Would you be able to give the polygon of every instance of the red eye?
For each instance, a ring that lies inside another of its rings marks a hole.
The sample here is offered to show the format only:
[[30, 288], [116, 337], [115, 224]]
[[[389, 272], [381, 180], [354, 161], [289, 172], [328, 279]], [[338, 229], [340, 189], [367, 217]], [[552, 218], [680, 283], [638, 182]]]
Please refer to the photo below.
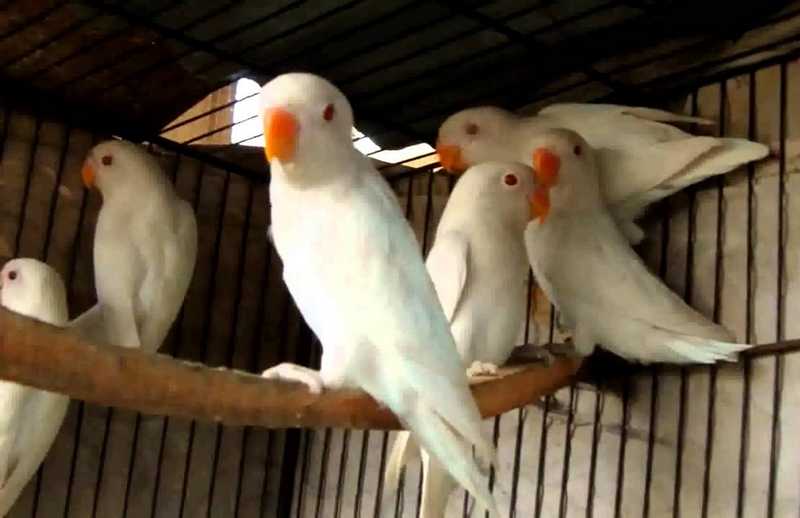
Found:
[[576, 156], [580, 156], [582, 151], [581, 146], [577, 145], [576, 145], [573, 150], [573, 152]]
[[108, 166], [112, 165], [113, 161], [113, 157], [110, 155], [104, 155], [101, 159], [102, 164], [106, 166]]
[[8, 278], [11, 282], [12, 281], [16, 280], [18, 275], [16, 271], [13, 270], [8, 273]]
[[518, 179], [516, 175], [512, 174], [506, 174], [503, 179], [504, 183], [509, 186], [513, 186], [517, 185], [518, 181]]
[[468, 135], [475, 135], [478, 133], [479, 129], [478, 125], [474, 123], [470, 123], [466, 126], [465, 130]]
[[323, 118], [327, 121], [331, 121], [333, 118], [335, 114], [335, 108], [333, 104], [328, 104], [325, 108], [323, 112]]

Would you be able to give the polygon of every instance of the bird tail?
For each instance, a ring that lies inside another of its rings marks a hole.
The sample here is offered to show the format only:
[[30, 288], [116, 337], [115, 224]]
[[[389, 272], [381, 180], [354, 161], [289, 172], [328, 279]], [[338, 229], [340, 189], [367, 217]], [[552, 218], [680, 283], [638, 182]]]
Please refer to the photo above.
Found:
[[450, 496], [456, 486], [455, 482], [449, 475], [446, 469], [428, 454], [423, 451], [423, 482], [420, 518], [439, 518], [444, 516]]
[[68, 327], [76, 330], [83, 338], [96, 344], [108, 343], [106, 332], [106, 326], [102, 309], [98, 303], [68, 323]]
[[691, 363], [712, 364], [718, 361], [736, 361], [738, 353], [751, 347], [753, 345], [727, 342], [674, 333], [670, 333], [663, 343], [672, 354], [673, 358], [666, 359], [666, 361], [681, 363]]
[[[606, 197], [611, 200], [613, 213], [617, 220], [633, 220], [641, 216], [647, 206], [691, 185], [714, 176], [725, 174], [747, 163], [767, 157], [769, 150], [767, 146], [744, 139], [699, 136], [667, 141], [633, 152], [610, 149], [597, 151], [602, 169], [616, 171], [613, 175], [604, 176], [604, 189]], [[649, 164], [646, 169], [641, 168], [643, 163]]]
[[[415, 409], [407, 413], [403, 418], [408, 428], [414, 432], [422, 448], [443, 466], [447, 467], [449, 474], [475, 498], [477, 502], [487, 510], [492, 517], [500, 517], [494, 498], [488, 488], [484, 473], [477, 460], [473, 455], [472, 444], [461, 435], [433, 408], [423, 401], [419, 401]], [[492, 447], [492, 461], [494, 452]]]
[[397, 435], [392, 447], [387, 463], [385, 471], [384, 482], [385, 487], [389, 488], [393, 488], [397, 487], [403, 468], [410, 462], [416, 459], [419, 455], [419, 448], [416, 443], [410, 432], [404, 431], [400, 431]]

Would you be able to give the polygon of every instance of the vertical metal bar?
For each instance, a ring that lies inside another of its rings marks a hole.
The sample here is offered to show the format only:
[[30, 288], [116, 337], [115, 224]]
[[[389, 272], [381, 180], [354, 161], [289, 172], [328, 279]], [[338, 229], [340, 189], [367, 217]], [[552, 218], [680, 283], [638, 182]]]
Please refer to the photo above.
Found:
[[[710, 490], [710, 481], [713, 452], [713, 439], [715, 424], [716, 394], [717, 380], [717, 366], [712, 364], [709, 368], [709, 385], [704, 466], [703, 493], [701, 512], [702, 518], [708, 518]], [[716, 180], [717, 186], [717, 217], [715, 261], [715, 283], [713, 317], [714, 322], [719, 323], [721, 311], [721, 294], [723, 278], [723, 259], [724, 203], [724, 180], [722, 176], [718, 176]], [[727, 84], [723, 80], [719, 85], [719, 137], [725, 136], [727, 96]]]
[[327, 471], [329, 458], [331, 437], [332, 432], [331, 428], [326, 428], [324, 432], [321, 461], [320, 462], [318, 479], [317, 498], [315, 512], [315, 517], [323, 516], [324, 504], [324, 494], [326, 489], [327, 479]]
[[[164, 460], [164, 455], [166, 448], [166, 441], [171, 421], [169, 418], [165, 418], [162, 428], [158, 452], [157, 463], [157, 468], [154, 483], [154, 493], [151, 505], [150, 514], [151, 518], [155, 517], [158, 508], [159, 494], [159, 490], [161, 479], [161, 472]], [[175, 357], [179, 354], [183, 336], [183, 326], [185, 318], [185, 307], [182, 307], [174, 325], [175, 332], [172, 349], [167, 353]], [[202, 168], [197, 174], [197, 181], [195, 185], [192, 202], [193, 211], [196, 215], [198, 211], [203, 182]], [[178, 154], [171, 175], [171, 179], [173, 183], [177, 181], [177, 177], [180, 167], [182, 155]]]
[[[40, 260], [47, 262], [49, 257], [56, 212], [58, 206], [59, 190], [63, 177], [67, 155], [71, 141], [72, 129], [69, 125], [64, 125], [63, 143], [59, 155], [57, 170], [51, 195], [49, 205], [48, 217], [42, 249], [39, 255]], [[41, 496], [43, 472], [43, 465], [37, 469], [33, 501], [33, 506], [31, 516], [34, 518], [37, 516], [39, 507], [39, 500]]]
[[[787, 65], [785, 61], [780, 64], [780, 105], [779, 134], [780, 138], [779, 159], [779, 188], [778, 211], [779, 220], [778, 225], [777, 253], [776, 332], [776, 340], [780, 342], [785, 338], [784, 320], [785, 304], [785, 256], [786, 216], [786, 139], [787, 95]], [[775, 353], [774, 362], [774, 373], [772, 419], [770, 450], [770, 465], [767, 510], [767, 518], [774, 517], [778, 468], [778, 461], [780, 453], [781, 443], [780, 429], [783, 382], [783, 356]]]
[[615, 496], [614, 514], [615, 518], [622, 518], [622, 504], [624, 481], [626, 447], [630, 406], [630, 398], [631, 382], [630, 378], [627, 374], [623, 382], [623, 389], [622, 400], [623, 408], [620, 443], [618, 458], [617, 475], [617, 482]]
[[578, 394], [574, 384], [569, 387], [570, 398], [569, 407], [565, 429], [565, 436], [564, 459], [562, 463], [562, 472], [561, 489], [559, 503], [559, 518], [566, 518], [567, 514], [568, 496], [568, 489], [570, 466], [572, 446], [572, 441], [574, 433], [573, 425], [574, 423], [574, 415], [576, 411]]
[[[81, 205], [79, 211], [79, 218], [77, 224], [71, 252], [70, 265], [67, 288], [68, 292], [68, 299], [74, 291], [74, 280], [81, 241], [81, 231], [84, 224], [89, 195], [88, 189], [84, 187], [82, 191]], [[72, 494], [72, 489], [74, 486], [77, 462], [83, 419], [86, 403], [80, 402], [78, 406], [75, 432], [75, 436], [69, 474], [67, 482], [67, 490], [63, 517], [66, 518], [69, 512]], [[97, 135], [93, 135], [93, 141], [97, 142]]]
[[388, 444], [389, 433], [384, 430], [382, 441], [380, 457], [379, 471], [374, 510], [374, 518], [379, 518], [381, 514], [381, 506], [383, 492], [384, 480], [384, 473]]
[[[654, 457], [654, 451], [657, 422], [660, 370], [656, 365], [650, 368], [651, 383], [648, 434], [647, 456], [646, 460], [645, 487], [642, 516], [646, 518], [650, 517], [650, 500], [652, 485], [652, 476]], [[670, 214], [663, 215], [661, 223], [661, 242], [659, 275], [663, 281], [666, 277], [668, 266], [668, 251], [670, 231]]]
[[[503, 415], [499, 415], [494, 418], [493, 433], [493, 442], [495, 449], [495, 451], [499, 451], [500, 431], [500, 424], [502, 416]], [[495, 466], [491, 464], [490, 468], [488, 484], [490, 493], [492, 493], [494, 488], [496, 476], [497, 476]], [[490, 515], [488, 511], [485, 511], [485, 518], [490, 518]]]
[[[265, 260], [258, 286], [262, 287], [259, 294], [254, 317], [256, 324], [250, 346], [251, 356], [248, 371], [257, 371], [261, 364], [259, 352], [264, 342], [267, 319], [265, 314], [266, 310], [266, 296], [270, 289], [269, 276], [272, 265], [272, 252], [269, 245], [264, 248], [265, 254]], [[242, 453], [239, 461], [234, 511], [233, 518], [238, 518], [240, 512], [245, 466], [250, 435], [253, 431], [253, 427], [244, 427], [240, 449]], [[264, 495], [267, 490], [271, 457], [270, 452], [273, 445], [273, 435], [271, 429], [267, 434], [267, 442], [264, 477], [262, 484], [261, 505], [261, 513], [263, 514]], [[285, 329], [285, 318], [287, 311], [284, 311], [278, 325]], [[285, 343], [286, 339], [282, 338], [281, 343]]]
[[[231, 173], [226, 171], [222, 192], [222, 202], [217, 222], [214, 250], [212, 254], [212, 269], [208, 293], [208, 299], [204, 313], [203, 327], [201, 335], [203, 339], [201, 358], [205, 361], [208, 355], [208, 347], [210, 339], [210, 328], [213, 310], [213, 300], [216, 289], [220, 258], [220, 250], [229, 193]], [[183, 480], [184, 481], [179, 506], [179, 516], [183, 518], [186, 507], [186, 500], [193, 448], [197, 425], [197, 421], [192, 421], [190, 425], [188, 444]]]
[[40, 115], [36, 114], [35, 121], [34, 132], [32, 138], [31, 149], [28, 158], [29, 159], [26, 173], [20, 210], [20, 218], [17, 226], [13, 248], [15, 257], [19, 254], [24, 226], [30, 190], [35, 163], [39, 140], [39, 135], [42, 123]]
[[[540, 518], [541, 516], [544, 493], [545, 461], [546, 458], [548, 433], [549, 430], [548, 421], [551, 399], [554, 396], [545, 396], [544, 409], [542, 415], [542, 421], [539, 450], [539, 459], [537, 473], [537, 485], [535, 497], [535, 518]], [[552, 343], [554, 338], [555, 318], [555, 308], [551, 303], [550, 308], [549, 337], [548, 342]]]
[[[362, 497], [363, 493], [367, 462], [369, 440], [370, 436], [369, 430], [362, 431], [361, 453], [360, 453], [358, 474], [355, 499], [353, 517], [357, 518], [361, 516]], [[382, 473], [378, 472], [378, 476], [381, 477]]]
[[[522, 443], [524, 435], [524, 428], [527, 412], [524, 407], [517, 410], [517, 429], [515, 443], [514, 461], [512, 475], [512, 483], [509, 507], [509, 518], [516, 518], [516, 506], [518, 498], [519, 480], [521, 469]], [[524, 342], [527, 346], [530, 342], [531, 316], [531, 312], [533, 308], [533, 287], [534, 283], [533, 274], [529, 268], [527, 285], [526, 312], [526, 319], [524, 329]]]
[[590, 456], [590, 465], [588, 479], [588, 483], [586, 513], [586, 518], [594, 518], [594, 512], [595, 480], [596, 474], [598, 450], [600, 441], [601, 433], [600, 423], [604, 406], [605, 389], [601, 380], [598, 384], [595, 400], [594, 418], [592, 436], [592, 444]]
[[[747, 190], [747, 218], [746, 307], [746, 343], [752, 343], [753, 339], [754, 318], [753, 295], [754, 282], [753, 273], [755, 261], [755, 255], [754, 250], [756, 241], [755, 230], [755, 166], [750, 162], [747, 166], [748, 185]], [[742, 424], [740, 431], [740, 442], [737, 495], [736, 518], [743, 518], [746, 492], [747, 446], [749, 442], [750, 405], [751, 397], [751, 359], [745, 355], [743, 362]], [[748, 138], [755, 141], [757, 136], [756, 97], [757, 82], [755, 72], [750, 72], [749, 77], [748, 120]]]
[[346, 477], [347, 465], [349, 449], [350, 433], [351, 433], [349, 429], [345, 429], [343, 433], [342, 444], [336, 491], [334, 517], [341, 518], [342, 498], [344, 485], [344, 481]]
[[[680, 367], [679, 412], [676, 449], [675, 480], [673, 495], [673, 518], [680, 518], [680, 496], [682, 485], [683, 455], [684, 451], [686, 416], [686, 408], [688, 392], [688, 376], [685, 367]], [[694, 276], [694, 248], [696, 224], [696, 188], [688, 188], [688, 219], [687, 242], [684, 300], [690, 305], [693, 296]], [[694, 117], [698, 114], [698, 91], [693, 91], [691, 99], [691, 112]]]
[[[253, 183], [248, 183], [248, 194], [245, 211], [242, 234], [239, 250], [236, 278], [236, 289], [234, 297], [234, 304], [233, 313], [230, 320], [229, 337], [226, 354], [225, 367], [232, 368], [238, 336], [242, 294], [244, 289], [246, 262], [248, 250], [249, 237], [254, 199], [255, 189]], [[208, 495], [209, 495], [209, 504], [207, 508], [207, 518], [211, 518], [211, 512], [214, 496], [223, 430], [222, 425], [217, 424], [214, 442], [214, 449]], [[243, 443], [239, 454], [243, 456]], [[241, 485], [241, 479], [237, 479], [237, 485]]]

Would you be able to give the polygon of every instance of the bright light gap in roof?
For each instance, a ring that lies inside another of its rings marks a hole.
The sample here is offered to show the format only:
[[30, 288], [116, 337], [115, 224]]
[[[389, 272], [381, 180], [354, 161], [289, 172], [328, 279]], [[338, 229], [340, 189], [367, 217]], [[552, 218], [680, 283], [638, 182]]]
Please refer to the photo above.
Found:
[[[235, 88], [235, 101], [233, 115], [233, 126], [231, 132], [231, 142], [249, 146], [263, 146], [263, 141], [259, 135], [262, 131], [260, 119], [257, 115], [259, 108], [259, 97], [255, 96], [245, 99], [260, 91], [260, 84], [250, 79], [244, 78], [237, 80]], [[383, 149], [363, 133], [353, 127], [351, 135], [354, 140], [353, 146], [363, 154], [390, 164], [396, 164], [415, 159], [434, 152], [433, 148], [426, 143], [414, 144], [401, 149], [391, 150]]]

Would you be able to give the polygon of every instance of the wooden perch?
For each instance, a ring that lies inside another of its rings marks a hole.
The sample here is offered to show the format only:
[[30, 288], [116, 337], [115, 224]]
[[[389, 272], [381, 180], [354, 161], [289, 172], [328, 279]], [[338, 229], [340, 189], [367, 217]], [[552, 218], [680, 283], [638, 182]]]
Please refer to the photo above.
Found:
[[[59, 393], [96, 404], [119, 407], [154, 415], [164, 415], [235, 425], [249, 425], [270, 428], [305, 427], [338, 427], [378, 429], [401, 429], [394, 415], [362, 391], [350, 390], [327, 390], [318, 396], [311, 395], [303, 385], [261, 378], [252, 374], [177, 360], [164, 355], [144, 353], [138, 350], [89, 343], [73, 333], [25, 318], [0, 308], [0, 378]], [[551, 368], [535, 364], [504, 368], [500, 377], [473, 383], [472, 389], [484, 417], [491, 417], [525, 405], [570, 383], [579, 366], [579, 360], [556, 360]]]

